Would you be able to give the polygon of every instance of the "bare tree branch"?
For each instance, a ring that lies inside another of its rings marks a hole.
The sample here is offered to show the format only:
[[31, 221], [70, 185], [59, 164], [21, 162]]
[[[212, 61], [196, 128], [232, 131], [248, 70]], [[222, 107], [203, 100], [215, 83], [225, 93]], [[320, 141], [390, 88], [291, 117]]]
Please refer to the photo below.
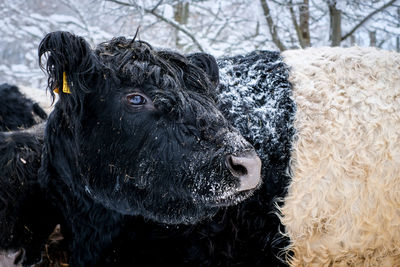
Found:
[[85, 16], [86, 15], [82, 14], [81, 10], [74, 5], [75, 4], [70, 2], [72, 1], [69, 1], [61, 0], [62, 3], [70, 9], [76, 14], [81, 22], [82, 22], [82, 26], [80, 25], [76, 25], [79, 26], [81, 28], [83, 28], [88, 34], [88, 38], [89, 38], [91, 43], [94, 43], [94, 41], [91, 34], [90, 33], [90, 29], [89, 24], [85, 18]]
[[200, 51], [204, 52], [204, 50], [201, 45], [197, 40], [194, 35], [189, 32], [189, 31], [182, 27], [178, 24], [173, 21], [168, 19], [154, 11], [146, 9], [144, 9], [145, 12], [153, 15], [162, 21], [170, 25], [179, 30], [185, 34], [193, 41]]
[[277, 28], [271, 16], [269, 7], [266, 0], [260, 0], [261, 5], [263, 10], [264, 16], [267, 22], [270, 33], [272, 37], [273, 41], [278, 48], [282, 51], [286, 50], [287, 49], [280, 39], [277, 30]]
[[130, 7], [134, 6], [133, 4], [120, 1], [116, 0], [105, 0], [107, 1], [115, 3], [121, 5]]
[[296, 14], [295, 14], [293, 6], [293, 1], [291, 0], [289, 2], [289, 6], [288, 6], [292, 21], [294, 27], [297, 34], [298, 40], [300, 44], [301, 47], [304, 48], [302, 44], [303, 44], [302, 36], [300, 28], [298, 23], [297, 20]]
[[294, 5], [292, 0], [289, 0], [289, 4], [288, 6], [293, 25], [297, 35], [299, 44], [300, 43], [301, 48], [309, 47], [311, 43], [310, 41], [309, 20], [309, 1], [307, 0], [303, 0], [303, 3], [299, 5], [299, 18], [300, 24], [298, 23], [296, 14], [294, 10]]
[[162, 4], [163, 0], [161, 0], [150, 10], [154, 11]]
[[[396, 39], [396, 51], [399, 52], [400, 52], [400, 36], [397, 36]], [[398, 26], [400, 29], [400, 7], [397, 7], [397, 12]]]
[[330, 34], [331, 46], [339, 46], [341, 41], [341, 10], [340, 10], [336, 8], [336, 1], [332, 1], [328, 3], [330, 22]]
[[309, 0], [303, 0], [303, 2], [299, 7], [299, 13], [300, 27], [302, 39], [303, 43], [302, 42], [302, 47], [309, 47], [311, 44], [311, 40], [309, 24], [310, 17], [309, 4]]
[[396, 2], [398, 0], [392, 0], [387, 3], [379, 8], [375, 10], [368, 15], [356, 25], [354, 26], [352, 30], [351, 30], [345, 35], [341, 38], [341, 42], [342, 41], [346, 39], [350, 36], [359, 28], [372, 17], [376, 14], [382, 11]]
[[[154, 16], [160, 20], [168, 24], [178, 30], [182, 32], [190, 38], [200, 51], [204, 52], [203, 48], [194, 35], [186, 29], [177, 23], [172, 20], [169, 19], [156, 12], [155, 8], [149, 9], [143, 8], [142, 10], [146, 13]], [[105, 0], [107, 1], [115, 3], [121, 5], [132, 7], [133, 5], [129, 3], [120, 1], [118, 0]], [[157, 6], [159, 5], [158, 3]]]

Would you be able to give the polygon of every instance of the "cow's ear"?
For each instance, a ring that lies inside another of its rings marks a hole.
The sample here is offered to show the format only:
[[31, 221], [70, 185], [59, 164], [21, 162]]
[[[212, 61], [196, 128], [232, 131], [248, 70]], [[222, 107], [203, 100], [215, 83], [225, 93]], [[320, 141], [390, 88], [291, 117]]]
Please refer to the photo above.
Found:
[[219, 69], [216, 60], [212, 55], [204, 53], [194, 53], [187, 56], [187, 57], [191, 63], [195, 65], [204, 70], [215, 87], [217, 87], [219, 83]]
[[[87, 80], [90, 74], [93, 73], [96, 66], [96, 59], [89, 45], [82, 37], [74, 35], [68, 32], [57, 31], [47, 34], [41, 42], [39, 46], [39, 63], [42, 69], [46, 71], [48, 75], [48, 88], [54, 97], [54, 92], [59, 93], [61, 101], [66, 98], [78, 98], [83, 93], [88, 90], [87, 84]], [[44, 57], [47, 58], [45, 65], [42, 60]]]

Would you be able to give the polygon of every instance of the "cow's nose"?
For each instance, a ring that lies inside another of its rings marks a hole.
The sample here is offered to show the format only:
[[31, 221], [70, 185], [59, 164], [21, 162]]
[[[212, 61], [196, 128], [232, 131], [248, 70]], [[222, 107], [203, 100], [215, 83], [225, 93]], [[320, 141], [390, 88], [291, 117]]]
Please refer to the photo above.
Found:
[[240, 187], [239, 185], [238, 191], [244, 191], [256, 188], [261, 180], [261, 161], [259, 157], [253, 152], [249, 152], [251, 153], [247, 153], [240, 155], [235, 156], [233, 155], [228, 155], [226, 159], [227, 166], [233, 176], [239, 178], [240, 182]]

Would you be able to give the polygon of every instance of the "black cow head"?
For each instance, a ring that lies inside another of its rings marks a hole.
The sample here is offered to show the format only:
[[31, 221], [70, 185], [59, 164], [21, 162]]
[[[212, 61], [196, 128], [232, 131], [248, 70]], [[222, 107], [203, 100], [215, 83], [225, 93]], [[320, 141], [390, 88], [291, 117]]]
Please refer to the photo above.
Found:
[[215, 213], [218, 207], [235, 203], [248, 197], [260, 183], [260, 162], [252, 147], [236, 130], [232, 128], [216, 107], [215, 100], [215, 88], [218, 84], [218, 69], [215, 59], [210, 55], [199, 53], [186, 56], [171, 51], [154, 49], [146, 42], [118, 37], [98, 45], [96, 49], [91, 49], [84, 39], [66, 32], [55, 32], [47, 35], [40, 44], [39, 57], [47, 56], [46, 70], [49, 76], [48, 85], [51, 92], [58, 89], [59, 99], [47, 123], [44, 164], [50, 178], [57, 177], [74, 192], [84, 195], [110, 209], [123, 214], [138, 215], [165, 223], [192, 223]]

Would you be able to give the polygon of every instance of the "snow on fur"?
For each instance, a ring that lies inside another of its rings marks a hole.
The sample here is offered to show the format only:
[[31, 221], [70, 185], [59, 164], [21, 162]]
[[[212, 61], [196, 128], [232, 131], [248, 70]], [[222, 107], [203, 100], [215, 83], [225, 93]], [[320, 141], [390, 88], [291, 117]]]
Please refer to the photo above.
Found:
[[[285, 235], [290, 238], [290, 245], [286, 250], [294, 253], [287, 258], [291, 266], [380, 266], [400, 266], [400, 60], [400, 54], [369, 48], [350, 48], [313, 48], [287, 51], [282, 54], [271, 52], [254, 52], [244, 57], [239, 56], [219, 60], [220, 80], [218, 102], [225, 115], [255, 147], [263, 160], [263, 173], [271, 177], [264, 181], [264, 187], [274, 183], [274, 178], [281, 188], [275, 196], [284, 197], [284, 204], [280, 210], [281, 221], [285, 228]], [[280, 162], [285, 164], [279, 171], [269, 173], [271, 158], [291, 155], [290, 166], [286, 166], [285, 160], [275, 161], [275, 169]], [[271, 204], [265, 202], [259, 218], [275, 210]], [[290, 177], [287, 197], [284, 189], [288, 173]], [[290, 67], [289, 71], [275, 71], [279, 68], [286, 68], [285, 63]], [[294, 143], [291, 136], [296, 132]], [[277, 222], [269, 219], [270, 225]], [[291, 141], [284, 145], [282, 140]], [[288, 78], [293, 88], [286, 82]]]
[[[287, 68], [283, 62], [279, 52], [263, 51], [256, 51], [244, 56], [237, 56], [229, 58], [224, 58], [219, 60], [220, 74], [220, 91], [218, 97], [220, 104], [220, 108], [232, 122], [233, 125], [255, 146], [263, 159], [265, 165], [269, 163], [269, 154], [276, 153], [281, 154], [287, 154], [287, 148], [284, 146], [291, 142], [291, 136], [295, 133], [292, 125], [294, 119], [295, 105], [291, 97], [291, 87], [288, 81], [289, 74]], [[281, 143], [286, 140], [285, 144]]]
[[[289, 68], [283, 61], [280, 53], [271, 51], [255, 51], [249, 54], [223, 58], [218, 60], [220, 71], [220, 83], [218, 95], [219, 107], [227, 118], [254, 147], [262, 160], [262, 173], [264, 185], [258, 195], [264, 194], [265, 198], [258, 199], [258, 205], [271, 211], [275, 211], [276, 200], [286, 196], [286, 188], [290, 178], [288, 174], [291, 147], [295, 130], [293, 126], [296, 109], [296, 105], [292, 97], [292, 88], [288, 80], [289, 76]], [[277, 218], [263, 215], [262, 220], [269, 225], [268, 229], [276, 233], [281, 226]]]
[[293, 85], [293, 93], [297, 106], [295, 125], [297, 132], [292, 158], [292, 179], [282, 212], [282, 221], [290, 238], [294, 256], [290, 261], [293, 266], [333, 266], [400, 266], [400, 93], [400, 55], [394, 52], [382, 51], [372, 48], [326, 48], [288, 51], [283, 53], [286, 62], [291, 68], [290, 80]]

